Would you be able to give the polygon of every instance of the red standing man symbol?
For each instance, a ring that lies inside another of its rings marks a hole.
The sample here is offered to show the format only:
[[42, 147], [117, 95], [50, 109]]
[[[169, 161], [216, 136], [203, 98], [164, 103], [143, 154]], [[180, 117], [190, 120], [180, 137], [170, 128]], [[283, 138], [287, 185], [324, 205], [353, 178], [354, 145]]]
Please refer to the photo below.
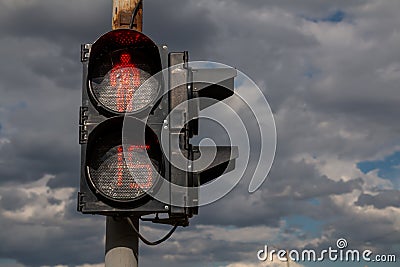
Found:
[[120, 63], [114, 66], [115, 67], [111, 70], [110, 79], [110, 85], [117, 88], [117, 96], [116, 103], [118, 112], [130, 112], [133, 110], [132, 103], [133, 96], [138, 87], [140, 87], [140, 74], [139, 70], [131, 61], [131, 57], [128, 53], [124, 53], [120, 55]]

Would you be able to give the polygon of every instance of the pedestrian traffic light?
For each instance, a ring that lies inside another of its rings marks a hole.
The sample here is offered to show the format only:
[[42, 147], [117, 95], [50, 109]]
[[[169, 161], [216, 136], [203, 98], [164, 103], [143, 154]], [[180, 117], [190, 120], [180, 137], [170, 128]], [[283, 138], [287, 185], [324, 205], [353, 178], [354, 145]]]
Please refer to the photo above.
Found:
[[[155, 213], [164, 213], [169, 211], [169, 207], [162, 203], [151, 198], [149, 193], [156, 189], [159, 178], [166, 175], [166, 166], [159, 140], [161, 125], [168, 110], [168, 99], [163, 96], [165, 88], [162, 75], [156, 75], [163, 70], [162, 58], [166, 58], [165, 49], [160, 49], [152, 40], [142, 33], [132, 30], [122, 29], [109, 32], [100, 37], [95, 43], [82, 46], [83, 77], [82, 106], [80, 110], [81, 175], [80, 190], [78, 202], [78, 208], [81, 212], [86, 213], [109, 215], [128, 215], [134, 212], [140, 215]], [[127, 128], [131, 134], [123, 135]]]
[[[208, 149], [195, 147], [190, 144], [191, 138], [198, 134], [198, 112], [208, 105], [201, 98], [211, 98], [217, 102], [233, 95], [233, 82], [237, 71], [233, 69], [192, 69], [188, 60], [188, 53], [168, 53], [166, 46], [158, 46], [143, 33], [128, 29], [120, 29], [106, 33], [92, 44], [81, 45], [81, 59], [83, 66], [82, 104], [80, 111], [79, 141], [81, 145], [81, 168], [80, 191], [78, 195], [78, 209], [81, 213], [114, 216], [139, 216], [155, 214], [150, 220], [156, 223], [179, 225], [188, 225], [188, 219], [197, 213], [199, 197], [198, 191], [199, 186], [234, 168], [234, 159], [237, 155], [237, 150], [230, 147], [217, 147], [217, 154], [207, 167], [197, 170], [194, 163], [195, 158], [207, 153]], [[175, 186], [191, 189], [192, 190], [177, 190]], [[158, 214], [166, 214], [162, 219]], [[180, 159], [177, 155], [184, 155]]]

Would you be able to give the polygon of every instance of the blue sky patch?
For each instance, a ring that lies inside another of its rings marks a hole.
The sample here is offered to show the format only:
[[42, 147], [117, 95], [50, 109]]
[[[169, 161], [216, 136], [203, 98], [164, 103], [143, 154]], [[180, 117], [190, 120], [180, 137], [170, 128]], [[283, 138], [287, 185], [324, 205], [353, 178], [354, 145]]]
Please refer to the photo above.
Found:
[[315, 198], [309, 200], [308, 201], [311, 205], [318, 206], [321, 204], [319, 199]]
[[337, 23], [339, 23], [343, 21], [346, 16], [345, 12], [339, 10], [325, 18], [322, 19], [322, 21]]
[[339, 23], [343, 21], [346, 17], [346, 13], [344, 11], [338, 10], [333, 13], [332, 13], [325, 17], [319, 18], [305, 17], [305, 19], [316, 23], [322, 22]]
[[396, 186], [400, 185], [399, 181], [400, 173], [400, 151], [399, 151], [387, 157], [382, 160], [374, 161], [367, 161], [358, 163], [357, 166], [362, 172], [366, 174], [374, 170], [378, 170], [379, 177], [392, 181]]
[[308, 67], [307, 68], [303, 74], [306, 78], [310, 79], [314, 79], [313, 78], [321, 73], [321, 71], [317, 69], [310, 66]]
[[309, 217], [298, 215], [293, 215], [295, 216], [291, 216], [287, 217], [287, 221], [288, 225], [297, 228], [299, 228], [305, 231], [309, 234], [316, 234], [320, 232], [322, 227], [323, 223], [320, 221], [315, 220]]

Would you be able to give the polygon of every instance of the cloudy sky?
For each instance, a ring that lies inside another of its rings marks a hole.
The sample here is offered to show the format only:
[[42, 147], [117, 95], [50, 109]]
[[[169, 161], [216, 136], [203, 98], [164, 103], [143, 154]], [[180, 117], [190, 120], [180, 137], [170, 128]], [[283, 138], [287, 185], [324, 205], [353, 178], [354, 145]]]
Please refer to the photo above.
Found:
[[[276, 158], [268, 179], [259, 190], [252, 194], [247, 193], [249, 180], [245, 180], [228, 195], [216, 203], [201, 208], [199, 216], [192, 220], [190, 227], [178, 230], [169, 241], [157, 247], [140, 246], [140, 266], [203, 266], [230, 267], [287, 266], [279, 263], [259, 263], [256, 253], [266, 245], [274, 248], [295, 249], [313, 248], [320, 250], [335, 246], [337, 238], [346, 238], [351, 249], [370, 249], [376, 254], [396, 254], [399, 262], [400, 246], [400, 28], [400, 1], [396, 0], [275, 0], [213, 0], [145, 0], [144, 32], [160, 44], [168, 44], [170, 51], [190, 50], [191, 60], [213, 60], [234, 66], [252, 78], [262, 90], [272, 109], [276, 121], [278, 141]], [[78, 112], [81, 94], [80, 43], [91, 43], [111, 27], [111, 0], [0, 0], [0, 267], [51, 266], [100, 266], [104, 259], [104, 218], [79, 214], [75, 210], [79, 179]], [[142, 224], [142, 233], [154, 240], [165, 234], [168, 228]], [[340, 266], [397, 266], [397, 264], [347, 263]], [[300, 262], [289, 266], [338, 266], [328, 262], [315, 264]]]

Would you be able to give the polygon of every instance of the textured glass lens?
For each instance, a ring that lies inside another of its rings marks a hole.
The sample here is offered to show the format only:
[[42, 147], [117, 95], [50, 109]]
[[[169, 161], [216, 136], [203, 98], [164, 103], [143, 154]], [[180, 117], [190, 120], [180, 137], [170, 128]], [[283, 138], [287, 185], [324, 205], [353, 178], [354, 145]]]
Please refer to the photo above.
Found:
[[107, 108], [115, 112], [126, 113], [136, 112], [145, 108], [157, 99], [159, 85], [158, 81], [148, 73], [140, 69], [133, 67], [125, 67], [121, 68], [114, 68], [110, 71], [102, 78], [94, 78], [91, 82], [93, 93], [94, 95], [100, 103]]
[[152, 188], [156, 179], [158, 173], [148, 156], [147, 151], [147, 147], [131, 145], [129, 146], [100, 147], [94, 157], [92, 163], [89, 168], [90, 177], [96, 189], [106, 196], [116, 200], [127, 201], [134, 200], [143, 195]]
[[162, 84], [162, 78], [155, 78], [153, 77], [162, 71], [162, 64], [159, 49], [155, 43], [147, 36], [139, 32], [128, 29], [119, 29], [107, 33], [102, 36], [91, 46], [89, 59], [87, 67], [88, 71], [88, 92], [95, 107], [100, 112], [107, 116], [111, 113], [138, 113], [149, 107], [156, 102]]

